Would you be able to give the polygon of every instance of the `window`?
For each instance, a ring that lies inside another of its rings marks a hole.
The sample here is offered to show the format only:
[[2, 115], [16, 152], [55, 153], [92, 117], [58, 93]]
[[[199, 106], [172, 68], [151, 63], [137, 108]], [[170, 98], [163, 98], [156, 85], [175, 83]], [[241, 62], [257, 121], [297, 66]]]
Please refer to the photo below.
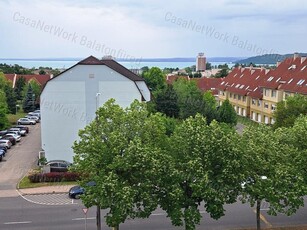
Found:
[[285, 99], [287, 99], [290, 95], [291, 97], [291, 94], [287, 92], [285, 92]]
[[256, 99], [252, 99], [252, 105], [256, 105]]
[[236, 99], [237, 97], [236, 98], [237, 95], [235, 93], [233, 98]]
[[297, 83], [297, 85], [301, 85], [306, 81], [303, 79], [301, 80]]
[[232, 98], [232, 93], [230, 93], [229, 97]]
[[276, 105], [274, 104], [271, 105], [271, 110], [274, 111], [276, 110]]
[[267, 109], [269, 108], [269, 104], [268, 103], [264, 103], [264, 108]]
[[267, 81], [269, 81], [269, 82], [273, 80], [275, 78], [271, 76], [272, 77], [269, 77]]
[[258, 105], [260, 108], [261, 104], [261, 100], [258, 100]]
[[243, 97], [243, 101], [245, 102], [246, 101], [246, 97], [244, 95]]
[[266, 89], [264, 89], [264, 95], [267, 96], [268, 96], [268, 90]]
[[276, 97], [276, 90], [272, 90], [271, 93], [271, 97]]
[[241, 100], [241, 95], [238, 95], [238, 100]]

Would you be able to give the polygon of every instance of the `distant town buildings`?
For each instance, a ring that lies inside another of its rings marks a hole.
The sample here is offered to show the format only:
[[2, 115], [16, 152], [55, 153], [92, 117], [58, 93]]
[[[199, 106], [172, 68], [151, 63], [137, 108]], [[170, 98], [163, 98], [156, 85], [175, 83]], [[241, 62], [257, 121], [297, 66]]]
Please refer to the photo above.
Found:
[[204, 53], [199, 53], [196, 59], [196, 71], [203, 72], [206, 70], [206, 56], [205, 58]]

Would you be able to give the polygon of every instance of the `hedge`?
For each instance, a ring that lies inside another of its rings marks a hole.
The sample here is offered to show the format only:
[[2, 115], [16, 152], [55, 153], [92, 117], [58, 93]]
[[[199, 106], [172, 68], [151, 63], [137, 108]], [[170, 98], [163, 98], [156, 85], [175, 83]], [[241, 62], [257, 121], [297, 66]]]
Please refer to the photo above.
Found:
[[75, 181], [79, 179], [79, 175], [77, 173], [71, 172], [51, 172], [49, 173], [35, 173], [28, 176], [29, 179], [31, 183], [48, 182], [54, 182], [71, 181]]

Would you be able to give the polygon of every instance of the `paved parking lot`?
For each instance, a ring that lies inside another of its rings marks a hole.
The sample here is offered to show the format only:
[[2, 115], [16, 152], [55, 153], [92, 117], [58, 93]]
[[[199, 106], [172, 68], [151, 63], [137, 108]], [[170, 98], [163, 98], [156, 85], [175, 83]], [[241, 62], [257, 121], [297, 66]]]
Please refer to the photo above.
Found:
[[38, 153], [41, 149], [41, 140], [40, 123], [32, 126], [29, 126], [30, 130], [27, 136], [23, 137], [22, 136], [22, 140], [10, 149], [8, 151], [0, 164], [0, 197], [12, 197], [19, 196], [16, 190], [16, 185], [19, 181], [31, 168], [37, 164]]

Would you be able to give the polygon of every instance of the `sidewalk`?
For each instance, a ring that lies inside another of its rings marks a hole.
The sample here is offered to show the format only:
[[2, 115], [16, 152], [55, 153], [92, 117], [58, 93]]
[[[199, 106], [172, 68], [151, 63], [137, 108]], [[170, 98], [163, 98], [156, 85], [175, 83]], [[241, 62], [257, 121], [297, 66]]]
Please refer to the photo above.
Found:
[[46, 194], [63, 193], [68, 193], [69, 189], [75, 185], [59, 185], [57, 186], [46, 186], [35, 188], [17, 189], [21, 195], [39, 194]]

